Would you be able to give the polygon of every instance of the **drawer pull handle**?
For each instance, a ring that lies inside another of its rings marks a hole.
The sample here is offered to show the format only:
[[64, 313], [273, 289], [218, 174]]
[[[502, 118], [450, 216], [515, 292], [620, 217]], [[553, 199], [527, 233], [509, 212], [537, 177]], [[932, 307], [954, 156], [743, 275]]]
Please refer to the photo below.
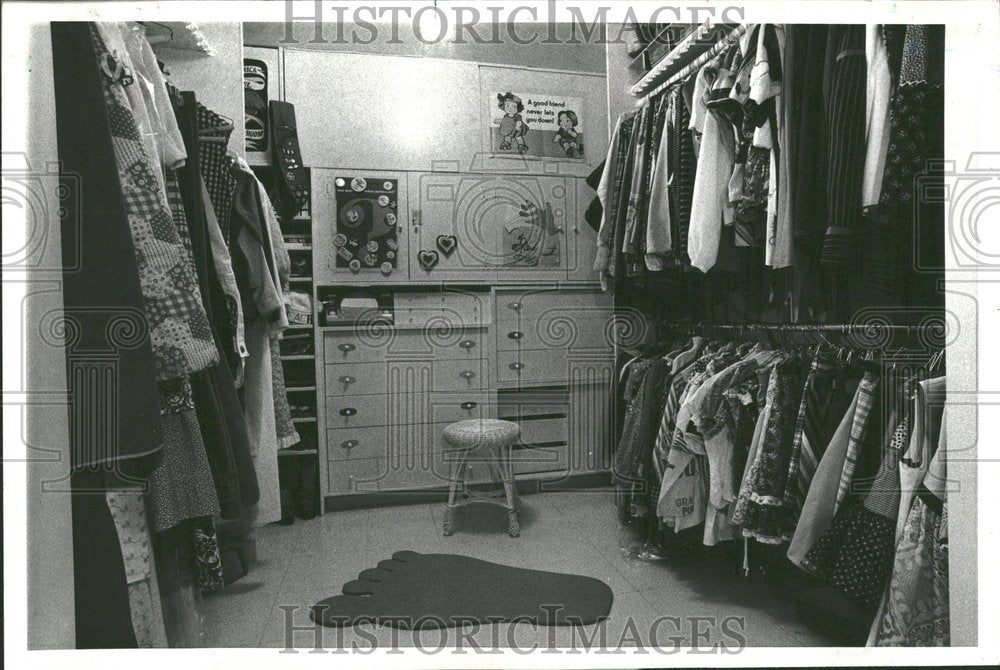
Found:
[[479, 405], [475, 402], [471, 401], [467, 401], [460, 404], [460, 407], [465, 410], [470, 410], [475, 408]]
[[459, 376], [466, 380], [470, 380], [476, 376], [476, 373], [472, 371], [463, 371], [459, 373]]
[[508, 303], [508, 307], [513, 310], [517, 311], [521, 309], [521, 303], [519, 302], [510, 302], [512, 303]]
[[356, 379], [351, 376], [346, 375], [339, 377], [339, 381], [344, 384], [348, 385], [356, 382]]
[[511, 363], [508, 365], [509, 369], [517, 371], [523, 370], [525, 366], [524, 363], [518, 362], [514, 362], [516, 363]]
[[356, 350], [356, 345], [349, 343], [342, 343], [337, 347], [341, 352], [346, 353]]
[[474, 340], [464, 340], [459, 342], [459, 347], [468, 350], [474, 347], [476, 343]]
[[348, 407], [340, 410], [339, 413], [342, 416], [346, 417], [350, 417], [357, 414], [357, 409], [352, 407]]
[[349, 450], [355, 448], [359, 445], [359, 441], [351, 439], [353, 440], [349, 440], [343, 441], [340, 445], [342, 449]]
[[524, 333], [520, 331], [512, 331], [507, 334], [508, 338], [516, 341], [522, 339], [524, 335]]

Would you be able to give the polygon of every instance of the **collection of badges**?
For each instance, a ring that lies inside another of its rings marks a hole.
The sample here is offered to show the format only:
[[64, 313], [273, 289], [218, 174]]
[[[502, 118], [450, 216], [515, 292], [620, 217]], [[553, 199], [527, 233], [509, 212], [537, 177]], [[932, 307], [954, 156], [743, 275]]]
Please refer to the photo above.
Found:
[[378, 269], [387, 276], [397, 267], [398, 253], [397, 181], [393, 179], [379, 180], [369, 180], [362, 177], [347, 178], [337, 177], [334, 182], [336, 194], [338, 214], [333, 242], [336, 249], [336, 266], [348, 268], [356, 274], [363, 269]]

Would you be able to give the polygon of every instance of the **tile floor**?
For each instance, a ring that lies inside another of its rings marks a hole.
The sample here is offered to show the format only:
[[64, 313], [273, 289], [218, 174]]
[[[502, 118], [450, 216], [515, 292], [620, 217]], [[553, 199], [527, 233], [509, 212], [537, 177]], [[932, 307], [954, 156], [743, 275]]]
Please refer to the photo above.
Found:
[[321, 599], [339, 594], [341, 585], [403, 548], [423, 553], [455, 553], [515, 566], [585, 575], [604, 580], [613, 589], [614, 601], [608, 622], [575, 631], [566, 627], [533, 627], [523, 623], [464, 628], [466, 647], [477, 643], [482, 648], [568, 646], [605, 635], [606, 647], [657, 646], [660, 650], [689, 644], [737, 646], [741, 636], [749, 647], [827, 646], [833, 643], [797, 622], [792, 607], [767, 588], [705, 563], [681, 565], [641, 562], [621, 556], [611, 488], [572, 492], [551, 492], [522, 497], [521, 537], [514, 539], [505, 536], [503, 509], [475, 505], [460, 511], [455, 535], [442, 537], [443, 504], [437, 503], [334, 512], [286, 527], [271, 524], [258, 530], [258, 563], [247, 577], [204, 600], [206, 646], [286, 648], [286, 609], [292, 613], [294, 647], [306, 652], [318, 642], [325, 648], [387, 646], [456, 647], [457, 631], [395, 631], [387, 627], [339, 630], [312, 626], [307, 608]]

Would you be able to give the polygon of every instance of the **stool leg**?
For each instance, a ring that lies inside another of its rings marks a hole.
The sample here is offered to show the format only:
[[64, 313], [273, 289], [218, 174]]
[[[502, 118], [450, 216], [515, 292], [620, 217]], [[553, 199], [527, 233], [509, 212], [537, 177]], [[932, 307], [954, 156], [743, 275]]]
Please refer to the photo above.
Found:
[[507, 532], [510, 537], [518, 537], [520, 529], [516, 511], [515, 498], [516, 494], [512, 463], [512, 445], [507, 445], [499, 448], [499, 466], [506, 495], [507, 509]]
[[465, 460], [466, 452], [463, 451], [451, 462], [449, 482], [449, 496], [443, 523], [443, 536], [449, 536], [453, 534], [455, 526], [454, 516], [456, 507], [456, 500], [458, 493], [458, 488], [461, 483], [460, 474], [464, 471], [463, 468]]

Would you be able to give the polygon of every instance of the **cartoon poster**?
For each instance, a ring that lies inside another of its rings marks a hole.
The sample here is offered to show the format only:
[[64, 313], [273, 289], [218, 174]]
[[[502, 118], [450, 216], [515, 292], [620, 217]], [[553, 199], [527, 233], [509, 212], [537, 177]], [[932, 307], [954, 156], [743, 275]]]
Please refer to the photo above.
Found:
[[491, 149], [496, 154], [510, 153], [531, 157], [582, 160], [586, 159], [582, 115], [582, 99], [573, 97], [537, 94], [518, 90], [493, 91], [488, 95], [491, 113]]

